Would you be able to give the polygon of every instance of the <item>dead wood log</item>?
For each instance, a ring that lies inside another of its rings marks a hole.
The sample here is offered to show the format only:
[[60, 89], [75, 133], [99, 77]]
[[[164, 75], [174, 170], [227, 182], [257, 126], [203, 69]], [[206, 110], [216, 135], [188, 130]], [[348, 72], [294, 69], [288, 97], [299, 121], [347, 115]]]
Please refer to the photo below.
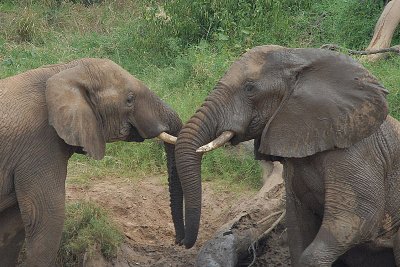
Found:
[[[400, 0], [392, 0], [386, 5], [376, 25], [374, 30], [374, 34], [370, 43], [366, 50], [369, 51], [377, 50], [390, 47], [392, 38], [395, 30], [398, 25], [399, 25], [400, 21]], [[383, 57], [383, 54], [372, 54], [368, 56], [368, 60], [374, 61], [379, 59]]]
[[208, 266], [212, 267], [227, 266], [236, 266], [239, 260], [247, 256], [249, 250], [258, 240], [266, 235], [282, 220], [285, 215], [284, 194], [284, 188], [282, 176], [283, 166], [279, 162], [270, 163], [272, 170], [260, 191], [252, 198], [240, 204], [234, 209], [233, 214], [237, 214], [236, 217], [221, 227], [211, 239], [204, 244], [199, 253], [196, 262], [196, 266]]

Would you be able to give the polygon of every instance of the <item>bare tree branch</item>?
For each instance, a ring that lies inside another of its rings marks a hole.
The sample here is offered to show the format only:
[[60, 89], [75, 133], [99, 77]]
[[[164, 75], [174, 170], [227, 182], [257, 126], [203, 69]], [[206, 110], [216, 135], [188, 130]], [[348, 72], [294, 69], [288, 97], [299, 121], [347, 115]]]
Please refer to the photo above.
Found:
[[281, 216], [272, 224], [270, 228], [269, 228], [254, 241], [251, 244], [248, 250], [252, 252], [253, 254], [253, 258], [252, 262], [247, 266], [250, 267], [254, 264], [256, 259], [256, 255], [255, 246], [258, 241], [266, 237], [282, 220], [285, 216], [286, 214], [286, 210], [283, 210], [276, 212], [267, 217], [262, 220], [263, 222], [268, 219], [272, 217], [274, 215], [281, 214]]
[[376, 49], [367, 51], [365, 50], [353, 50], [342, 47], [335, 44], [325, 44], [320, 47], [320, 48], [334, 51], [338, 51], [342, 50], [345, 51], [350, 54], [355, 55], [369, 55], [374, 54], [391, 52], [396, 53], [400, 55], [400, 45], [393, 46], [389, 48]]

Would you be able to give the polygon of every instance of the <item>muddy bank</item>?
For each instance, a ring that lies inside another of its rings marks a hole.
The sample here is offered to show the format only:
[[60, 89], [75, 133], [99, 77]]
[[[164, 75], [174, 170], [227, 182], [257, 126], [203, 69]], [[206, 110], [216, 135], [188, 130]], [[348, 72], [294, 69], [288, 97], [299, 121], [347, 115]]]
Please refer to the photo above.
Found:
[[[84, 188], [76, 185], [67, 185], [67, 201], [88, 200], [96, 202], [108, 211], [111, 217], [121, 229], [126, 237], [116, 259], [113, 263], [108, 263], [99, 258], [92, 263], [87, 262], [86, 266], [160, 266], [195, 266], [196, 257], [203, 243], [210, 239], [219, 228], [234, 217], [233, 210], [239, 205], [256, 194], [258, 192], [243, 192], [239, 194], [218, 188], [211, 182], [205, 182], [203, 189], [203, 206], [201, 226], [198, 242], [192, 249], [187, 250], [174, 244], [174, 231], [170, 213], [168, 189], [161, 177], [148, 177], [134, 183], [118, 178], [107, 177], [93, 182]], [[280, 226], [259, 244], [256, 250], [258, 254], [254, 266], [288, 266], [289, 257], [285, 240], [284, 226]], [[240, 262], [239, 266], [246, 266], [254, 259], [250, 256]]]

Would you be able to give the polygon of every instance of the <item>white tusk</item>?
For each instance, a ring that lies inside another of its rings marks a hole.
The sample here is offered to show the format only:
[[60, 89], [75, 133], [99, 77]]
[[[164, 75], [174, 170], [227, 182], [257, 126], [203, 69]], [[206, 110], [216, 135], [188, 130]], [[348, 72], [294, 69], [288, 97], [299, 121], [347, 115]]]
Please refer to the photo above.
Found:
[[177, 137], [171, 135], [165, 132], [162, 132], [158, 137], [158, 138], [167, 143], [172, 144], [176, 144]]
[[202, 153], [207, 152], [208, 152], [222, 146], [223, 145], [227, 142], [234, 136], [234, 132], [230, 131], [224, 131], [221, 135], [209, 143], [197, 149], [196, 152]]

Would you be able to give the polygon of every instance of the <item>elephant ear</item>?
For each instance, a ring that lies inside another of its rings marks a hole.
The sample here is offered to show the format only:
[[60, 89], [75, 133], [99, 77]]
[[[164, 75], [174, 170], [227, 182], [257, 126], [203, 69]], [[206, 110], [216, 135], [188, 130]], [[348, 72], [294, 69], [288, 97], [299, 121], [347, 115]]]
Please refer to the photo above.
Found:
[[49, 123], [54, 127], [58, 135], [68, 144], [74, 146], [82, 147], [86, 154], [95, 159], [103, 159], [105, 151], [105, 140], [101, 125], [93, 109], [93, 105], [90, 101], [89, 96], [93, 86], [93, 82], [89, 78], [86, 69], [80, 64], [76, 66], [62, 71], [56, 74], [47, 80], [46, 89], [46, 100], [48, 108]]
[[290, 52], [295, 54], [295, 58], [302, 58], [300, 66], [295, 67], [291, 74], [292, 78], [289, 87], [290, 92], [273, 117], [267, 124], [262, 133], [259, 150], [263, 154], [284, 157], [305, 157], [319, 152], [336, 148], [346, 148], [368, 136], [378, 129], [385, 119], [388, 113], [388, 108], [386, 98], [387, 91], [363, 67], [348, 56], [329, 51], [317, 49], [297, 49]]

